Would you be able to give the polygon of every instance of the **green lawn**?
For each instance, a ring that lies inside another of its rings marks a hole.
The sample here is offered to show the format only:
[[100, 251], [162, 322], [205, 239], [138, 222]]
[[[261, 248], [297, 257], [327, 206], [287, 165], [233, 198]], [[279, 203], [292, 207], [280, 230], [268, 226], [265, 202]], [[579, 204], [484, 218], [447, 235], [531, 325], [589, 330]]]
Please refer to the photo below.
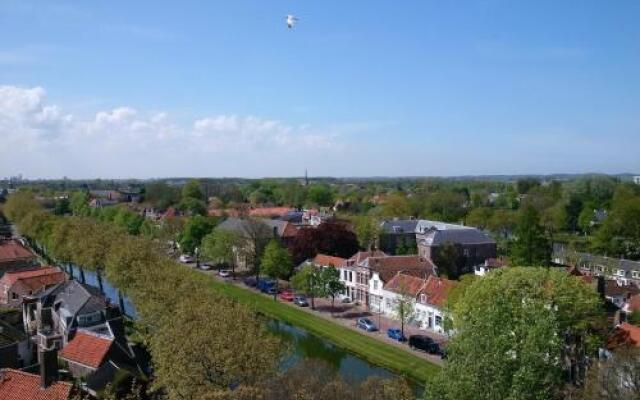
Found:
[[440, 369], [438, 365], [431, 363], [408, 352], [390, 345], [371, 338], [340, 325], [302, 310], [279, 302], [258, 293], [231, 284], [219, 282], [211, 278], [211, 286], [216, 290], [224, 293], [241, 302], [252, 305], [258, 311], [272, 318], [284, 321], [319, 336], [329, 340], [338, 346], [357, 355], [373, 364], [387, 368], [412, 379], [418, 382], [424, 382], [428, 376], [432, 375]]

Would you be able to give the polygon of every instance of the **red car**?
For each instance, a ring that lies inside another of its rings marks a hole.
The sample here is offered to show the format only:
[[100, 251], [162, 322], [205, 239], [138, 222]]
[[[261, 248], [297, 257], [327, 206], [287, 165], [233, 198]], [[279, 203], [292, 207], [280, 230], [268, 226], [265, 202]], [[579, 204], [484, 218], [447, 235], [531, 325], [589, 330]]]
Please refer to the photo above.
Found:
[[294, 292], [290, 290], [285, 290], [281, 292], [279, 296], [282, 300], [291, 302], [292, 301], [293, 301], [294, 296]]

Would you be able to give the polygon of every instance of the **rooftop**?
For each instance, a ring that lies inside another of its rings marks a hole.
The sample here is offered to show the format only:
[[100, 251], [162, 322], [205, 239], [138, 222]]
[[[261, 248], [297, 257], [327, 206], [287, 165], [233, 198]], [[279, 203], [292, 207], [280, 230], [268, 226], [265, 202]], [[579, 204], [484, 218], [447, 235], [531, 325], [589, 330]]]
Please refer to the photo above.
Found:
[[61, 358], [93, 368], [97, 368], [101, 365], [109, 351], [113, 340], [91, 332], [79, 330], [72, 340], [63, 348], [59, 354]]
[[26, 270], [6, 272], [0, 279], [0, 285], [4, 284], [5, 285], [10, 286], [14, 285], [17, 281], [21, 281], [24, 285], [35, 290], [44, 286], [48, 286], [63, 282], [65, 279], [65, 275], [63, 271], [57, 267], [48, 266]]
[[324, 266], [328, 266], [330, 265], [335, 267], [339, 267], [343, 265], [343, 264], [346, 260], [344, 258], [338, 257], [322, 254], [317, 254], [312, 261], [315, 264]]
[[41, 376], [12, 369], [2, 369], [0, 372], [0, 399], [5, 400], [66, 400], [70, 398], [72, 384], [65, 382], [55, 382], [45, 389], [41, 387]]
[[7, 241], [0, 241], [0, 262], [5, 262], [17, 260], [30, 259], [35, 259], [36, 255], [28, 249], [26, 248], [16, 240], [9, 240]]

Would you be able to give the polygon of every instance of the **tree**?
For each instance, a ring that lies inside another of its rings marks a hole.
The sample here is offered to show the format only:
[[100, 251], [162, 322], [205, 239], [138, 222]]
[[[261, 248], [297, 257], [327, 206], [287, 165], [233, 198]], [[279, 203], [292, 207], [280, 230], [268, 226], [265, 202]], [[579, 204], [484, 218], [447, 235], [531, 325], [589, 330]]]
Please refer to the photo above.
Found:
[[589, 234], [592, 228], [592, 222], [594, 218], [594, 210], [588, 202], [583, 208], [578, 217], [578, 226], [583, 233]]
[[78, 216], [88, 216], [90, 213], [90, 209], [88, 204], [89, 202], [89, 193], [86, 191], [77, 191], [71, 196], [70, 205], [73, 215]]
[[290, 256], [287, 250], [282, 246], [278, 240], [272, 238], [267, 245], [263, 254], [261, 264], [262, 272], [266, 275], [277, 280], [278, 279], [286, 279], [290, 277], [293, 267]]
[[640, 396], [640, 349], [632, 347], [630, 348], [620, 348], [613, 352], [613, 356], [608, 360], [594, 363], [589, 373], [589, 377], [585, 386], [579, 393], [579, 398], [585, 400], [638, 400]]
[[410, 205], [405, 195], [398, 193], [389, 195], [385, 198], [381, 208], [381, 212], [382, 216], [389, 217], [406, 217], [411, 215]]
[[206, 199], [202, 191], [201, 186], [199, 181], [195, 179], [189, 179], [182, 189], [182, 199], [195, 199], [203, 201]]
[[592, 250], [614, 256], [619, 256], [631, 259], [640, 259], [640, 195], [630, 188], [624, 187], [620, 187], [616, 191], [612, 201], [611, 211], [595, 235], [592, 244]]
[[441, 371], [428, 382], [425, 392], [425, 399], [451, 400], [538, 399], [551, 399], [554, 393], [562, 387], [564, 374], [571, 370], [570, 365], [566, 360], [574, 359], [578, 365], [585, 365], [584, 355], [593, 352], [600, 343], [598, 337], [593, 335], [593, 329], [604, 321], [600, 300], [595, 290], [580, 279], [569, 275], [563, 271], [544, 268], [525, 268], [513, 267], [494, 271], [481, 279], [474, 280], [454, 306], [452, 319], [455, 332], [447, 348], [447, 362]]
[[367, 250], [371, 250], [375, 245], [381, 232], [380, 223], [374, 218], [366, 216], [357, 216], [352, 219], [360, 247]]
[[359, 247], [358, 241], [356, 236], [343, 221], [335, 220], [330, 220], [322, 223], [316, 228], [304, 228], [299, 231], [290, 249], [294, 263], [298, 264], [320, 253], [346, 258], [350, 257], [358, 251]]
[[414, 317], [415, 313], [415, 294], [410, 293], [406, 285], [401, 285], [399, 289], [399, 293], [395, 297], [393, 305], [393, 311], [396, 318], [400, 321], [401, 325], [401, 331], [404, 336], [404, 328], [406, 323]]
[[334, 199], [333, 193], [330, 187], [326, 185], [315, 184], [310, 187], [307, 194], [307, 199], [314, 204], [320, 206], [332, 206]]
[[184, 253], [192, 254], [196, 247], [200, 246], [200, 243], [203, 237], [210, 233], [213, 228], [213, 226], [209, 219], [198, 215], [189, 218], [186, 223], [183, 232], [179, 235], [179, 240], [181, 251]]
[[154, 182], [145, 186], [145, 201], [149, 202], [154, 207], [163, 210], [171, 206], [179, 203], [181, 195], [178, 188], [172, 187], [163, 182]]
[[312, 309], [315, 309], [315, 298], [322, 295], [322, 290], [320, 272], [316, 267], [311, 264], [306, 264], [291, 278], [291, 283], [294, 289], [297, 291], [305, 293], [311, 300], [311, 305]]
[[207, 211], [205, 202], [199, 199], [189, 197], [182, 200], [179, 205], [179, 209], [191, 215], [202, 215], [200, 216], [206, 215]]
[[320, 273], [320, 280], [322, 288], [322, 296], [331, 298], [331, 309], [333, 314], [334, 307], [335, 296], [345, 291], [345, 285], [341, 282], [340, 277], [340, 272], [333, 266], [329, 266], [322, 269]]
[[214, 229], [213, 232], [205, 236], [202, 241], [200, 249], [203, 258], [213, 260], [219, 264], [226, 264], [232, 266], [233, 273], [235, 273], [236, 256], [238, 250], [242, 244], [241, 238], [236, 232], [220, 229]]
[[526, 205], [520, 210], [517, 227], [515, 233], [516, 238], [511, 249], [511, 265], [531, 266], [538, 265], [546, 265], [550, 262], [551, 252], [550, 244], [545, 235], [544, 229], [541, 225], [539, 215], [536, 209], [530, 205]]
[[57, 200], [56, 199], [53, 212], [55, 215], [62, 216], [71, 213], [71, 209], [69, 200], [66, 198], [62, 198]]
[[442, 275], [452, 280], [458, 279], [458, 277], [465, 271], [463, 271], [465, 264], [465, 258], [462, 246], [459, 243], [447, 242], [437, 248], [434, 255], [434, 263], [438, 269], [438, 274]]

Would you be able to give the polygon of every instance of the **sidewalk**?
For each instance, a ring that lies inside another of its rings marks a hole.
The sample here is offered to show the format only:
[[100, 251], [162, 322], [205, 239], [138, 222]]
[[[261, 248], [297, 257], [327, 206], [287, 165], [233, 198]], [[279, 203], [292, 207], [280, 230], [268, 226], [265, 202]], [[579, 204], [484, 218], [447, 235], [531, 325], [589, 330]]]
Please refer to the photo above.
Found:
[[[298, 309], [302, 311], [308, 312], [316, 316], [340, 325], [372, 338], [401, 349], [418, 357], [437, 365], [443, 365], [443, 361], [440, 356], [432, 355], [422, 351], [412, 349], [405, 343], [401, 343], [387, 337], [386, 330], [391, 327], [400, 328], [400, 324], [396, 321], [384, 316], [380, 316], [365, 310], [364, 306], [358, 306], [352, 303], [346, 304], [342, 303], [337, 299], [335, 303], [335, 310], [332, 317], [330, 299], [315, 299], [315, 310], [310, 307], [299, 307], [290, 302], [283, 301], [278, 298], [279, 302]], [[415, 334], [429, 336], [442, 346], [446, 345], [447, 339], [445, 336], [423, 330], [413, 326], [405, 325], [405, 337]], [[258, 293], [260, 292], [243, 284], [241, 280], [237, 278], [235, 280], [222, 278], [218, 276], [217, 271], [198, 271], [211, 276], [216, 280], [232, 284], [243, 289]], [[356, 320], [362, 317], [366, 317], [372, 320], [378, 327], [380, 331], [374, 332], [368, 332], [356, 327]], [[263, 294], [264, 298], [273, 301], [273, 296], [269, 295]]]

